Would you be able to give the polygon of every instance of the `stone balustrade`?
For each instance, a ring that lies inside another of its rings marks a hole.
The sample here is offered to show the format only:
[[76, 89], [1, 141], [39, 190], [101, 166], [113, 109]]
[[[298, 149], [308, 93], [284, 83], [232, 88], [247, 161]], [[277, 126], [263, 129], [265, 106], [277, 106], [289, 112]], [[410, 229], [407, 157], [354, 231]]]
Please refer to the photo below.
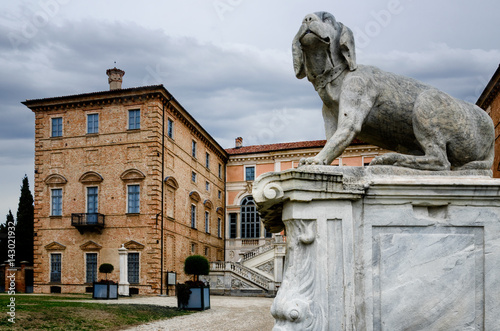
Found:
[[210, 269], [212, 271], [231, 271], [247, 280], [252, 282], [262, 288], [266, 290], [270, 290], [270, 284], [274, 281], [250, 269], [239, 264], [234, 262], [224, 261], [218, 261], [216, 262], [211, 262]]

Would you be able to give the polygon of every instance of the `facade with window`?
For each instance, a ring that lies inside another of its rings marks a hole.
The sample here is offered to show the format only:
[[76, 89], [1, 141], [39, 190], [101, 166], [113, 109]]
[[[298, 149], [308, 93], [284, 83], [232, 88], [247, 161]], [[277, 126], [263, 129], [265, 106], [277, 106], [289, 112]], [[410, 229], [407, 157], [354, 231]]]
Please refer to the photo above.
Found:
[[[161, 286], [166, 294], [166, 271], [175, 271], [179, 282], [189, 279], [183, 273], [183, 262], [191, 253], [192, 247], [208, 248], [208, 260], [224, 260], [224, 228], [218, 229], [218, 218], [224, 224], [225, 206], [224, 174], [227, 161], [227, 153], [162, 85], [122, 89], [115, 87], [107, 91], [43, 99], [29, 100], [22, 102], [35, 113], [35, 228], [34, 293], [47, 293], [58, 290], [64, 293], [82, 293], [89, 289], [92, 282], [99, 279], [98, 267], [103, 263], [110, 263], [116, 268], [107, 278], [119, 282], [119, 248], [123, 245], [128, 251], [128, 280], [135, 292], [142, 294], [159, 294]], [[208, 157], [192, 158], [197, 154]]]
[[[298, 167], [301, 158], [315, 156], [327, 142], [323, 140], [263, 145], [243, 146], [243, 139], [238, 137], [234, 148], [225, 149], [229, 156], [227, 167], [226, 194], [226, 221], [225, 225], [226, 243], [226, 260], [235, 262], [240, 260], [245, 254], [262, 246], [268, 245], [272, 242], [273, 234], [267, 232], [261, 222], [252, 195], [252, 184], [257, 177], [265, 173], [273, 171], [281, 171]], [[375, 146], [365, 144], [356, 140], [345, 151], [342, 156], [333, 161], [332, 165], [343, 166], [363, 166], [369, 164], [374, 157], [387, 151]]]
[[499, 65], [475, 104], [486, 111], [492, 119], [495, 127], [495, 147], [494, 160], [492, 168], [494, 178], [500, 178], [500, 65]]

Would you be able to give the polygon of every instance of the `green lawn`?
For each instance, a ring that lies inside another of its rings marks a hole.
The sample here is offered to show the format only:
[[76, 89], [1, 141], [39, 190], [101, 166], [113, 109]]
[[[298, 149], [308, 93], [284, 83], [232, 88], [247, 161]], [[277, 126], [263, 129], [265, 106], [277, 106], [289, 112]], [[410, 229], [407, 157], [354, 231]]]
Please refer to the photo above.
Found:
[[190, 314], [190, 312], [180, 311], [173, 307], [164, 307], [151, 305], [109, 304], [90, 303], [80, 301], [91, 299], [91, 295], [37, 295], [15, 294], [15, 324], [9, 322], [8, 307], [10, 296], [6, 294], [0, 294], [0, 329], [12, 330], [119, 330], [131, 326], [146, 323], [151, 321], [165, 319], [180, 315]]

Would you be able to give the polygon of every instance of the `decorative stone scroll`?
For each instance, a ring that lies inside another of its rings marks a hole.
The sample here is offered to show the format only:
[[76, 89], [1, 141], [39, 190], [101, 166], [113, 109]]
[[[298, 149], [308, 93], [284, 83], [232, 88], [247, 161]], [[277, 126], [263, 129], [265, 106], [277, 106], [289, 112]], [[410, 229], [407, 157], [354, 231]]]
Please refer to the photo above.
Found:
[[289, 323], [293, 323], [294, 327], [298, 330], [308, 331], [323, 330], [325, 325], [325, 317], [322, 306], [317, 304], [315, 298], [317, 297], [319, 288], [315, 286], [317, 282], [316, 275], [317, 270], [314, 265], [317, 252], [314, 242], [316, 237], [316, 224], [315, 220], [303, 220], [286, 220], [285, 225], [289, 240], [287, 240], [287, 259], [285, 262], [285, 268], [286, 272], [280, 289], [272, 306], [271, 311], [276, 320], [276, 328], [286, 327]]

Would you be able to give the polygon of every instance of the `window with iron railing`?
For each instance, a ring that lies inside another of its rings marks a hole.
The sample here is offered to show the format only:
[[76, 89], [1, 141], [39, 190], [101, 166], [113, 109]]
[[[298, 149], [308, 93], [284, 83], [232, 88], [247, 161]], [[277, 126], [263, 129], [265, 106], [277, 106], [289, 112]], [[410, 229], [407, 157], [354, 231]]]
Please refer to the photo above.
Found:
[[139, 253], [135, 252], [131, 252], [130, 254], [129, 252], [127, 256], [128, 260], [128, 282], [131, 284], [138, 284], [139, 282], [139, 271], [140, 273], [139, 266]]
[[88, 283], [92, 283], [97, 281], [97, 253], [87, 253], [86, 256], [86, 282]]
[[52, 253], [50, 256], [50, 282], [61, 282], [61, 253]]

